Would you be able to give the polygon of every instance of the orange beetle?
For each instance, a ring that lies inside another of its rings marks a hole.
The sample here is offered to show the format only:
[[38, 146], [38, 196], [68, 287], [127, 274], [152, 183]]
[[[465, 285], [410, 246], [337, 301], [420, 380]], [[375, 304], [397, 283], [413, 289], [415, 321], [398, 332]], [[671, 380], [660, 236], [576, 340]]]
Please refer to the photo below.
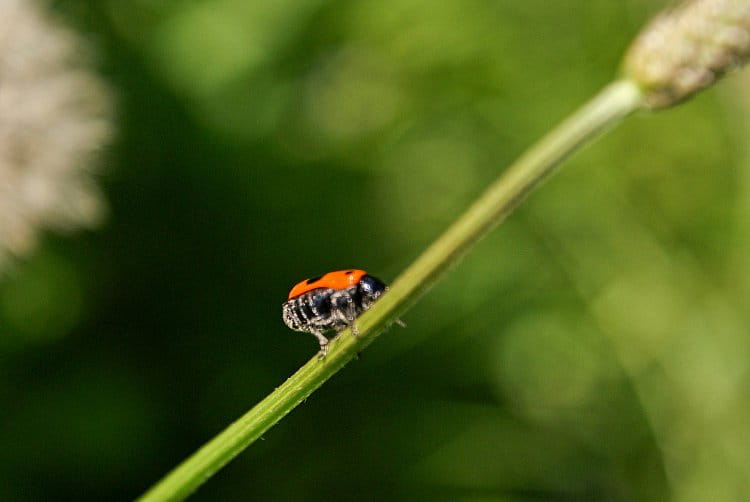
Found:
[[286, 301], [282, 306], [282, 319], [289, 328], [296, 331], [311, 333], [317, 338], [320, 346], [320, 358], [326, 355], [329, 341], [323, 333], [329, 330], [341, 331], [351, 326], [353, 335], [357, 334], [355, 323], [356, 318], [369, 308], [388, 288], [383, 282], [359, 269], [347, 269], [329, 273], [299, 282], [291, 290]]

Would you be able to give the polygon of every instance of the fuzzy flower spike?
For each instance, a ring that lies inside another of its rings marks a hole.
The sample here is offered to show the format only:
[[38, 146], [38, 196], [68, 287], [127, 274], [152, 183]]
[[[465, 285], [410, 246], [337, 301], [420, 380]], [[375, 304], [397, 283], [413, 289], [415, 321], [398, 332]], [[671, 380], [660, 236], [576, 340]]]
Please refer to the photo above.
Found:
[[745, 63], [750, 57], [750, 0], [692, 0], [679, 5], [658, 15], [638, 36], [626, 54], [624, 68], [626, 75], [640, 86], [645, 96], [645, 106], [654, 109], [668, 107], [678, 103], [712, 84], [726, 72]]

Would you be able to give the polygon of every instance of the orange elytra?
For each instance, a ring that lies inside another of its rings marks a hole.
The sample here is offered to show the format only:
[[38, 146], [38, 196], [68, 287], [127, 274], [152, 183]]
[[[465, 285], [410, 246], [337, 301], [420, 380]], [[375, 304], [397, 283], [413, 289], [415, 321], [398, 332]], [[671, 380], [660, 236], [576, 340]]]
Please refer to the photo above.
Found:
[[288, 298], [290, 300], [310, 291], [319, 288], [329, 288], [337, 290], [344, 289], [359, 283], [363, 276], [367, 275], [366, 271], [357, 269], [348, 269], [338, 271], [330, 272], [324, 275], [304, 280], [295, 285], [290, 292]]

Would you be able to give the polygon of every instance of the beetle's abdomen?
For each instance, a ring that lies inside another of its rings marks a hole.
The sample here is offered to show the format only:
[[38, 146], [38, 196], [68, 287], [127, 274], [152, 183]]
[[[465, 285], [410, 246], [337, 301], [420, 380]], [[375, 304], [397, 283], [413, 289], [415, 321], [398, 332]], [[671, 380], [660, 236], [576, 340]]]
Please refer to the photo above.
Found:
[[283, 304], [283, 319], [286, 325], [290, 328], [297, 331], [310, 332], [314, 330], [318, 330], [323, 331], [335, 328], [331, 318], [331, 295], [337, 291], [329, 288], [320, 288], [308, 292], [289, 300]]

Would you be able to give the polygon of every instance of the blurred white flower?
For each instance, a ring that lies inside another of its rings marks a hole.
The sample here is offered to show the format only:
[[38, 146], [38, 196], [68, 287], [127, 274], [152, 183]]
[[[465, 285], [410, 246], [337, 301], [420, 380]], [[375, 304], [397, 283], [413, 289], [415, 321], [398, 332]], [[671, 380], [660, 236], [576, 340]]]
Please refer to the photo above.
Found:
[[674, 105], [712, 84], [725, 73], [747, 62], [750, 57], [750, 2], [746, 0], [689, 0], [659, 14], [637, 37], [628, 51], [625, 60], [625, 73], [643, 88], [647, 107], [660, 108]]
[[87, 52], [74, 32], [55, 22], [36, 2], [29, 0], [0, 0], [0, 266], [11, 256], [28, 252], [33, 248], [38, 232], [43, 228], [72, 229], [97, 223], [105, 207], [89, 173], [95, 154], [111, 136], [111, 100], [106, 88], [94, 73], [84, 67], [82, 55]]

